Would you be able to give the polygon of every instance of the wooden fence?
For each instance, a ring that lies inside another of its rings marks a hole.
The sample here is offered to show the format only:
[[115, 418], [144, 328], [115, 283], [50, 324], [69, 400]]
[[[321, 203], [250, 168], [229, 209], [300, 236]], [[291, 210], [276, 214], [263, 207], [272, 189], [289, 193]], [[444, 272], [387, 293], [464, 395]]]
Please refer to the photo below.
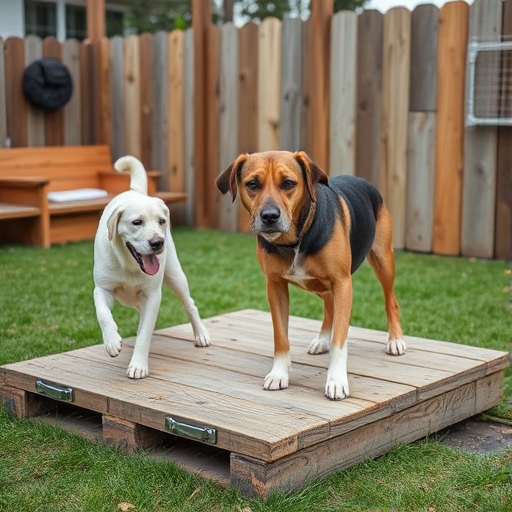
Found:
[[[230, 23], [220, 27], [207, 24], [199, 40], [191, 30], [104, 39], [97, 45], [69, 40], [62, 44], [51, 38], [10, 38], [0, 43], [0, 146], [17, 146], [110, 143], [113, 159], [128, 153], [139, 157], [147, 168], [165, 171], [160, 187], [191, 194], [187, 205], [172, 212], [176, 223], [233, 230], [248, 230], [248, 217], [238, 203], [218, 194], [214, 178], [241, 153], [275, 149], [304, 150], [332, 176], [344, 173], [364, 177], [379, 187], [394, 218], [394, 247], [443, 254], [512, 259], [512, 127], [478, 127], [469, 131], [464, 124], [467, 43], [473, 38], [500, 41], [502, 34], [512, 36], [512, 0], [477, 0], [470, 6], [461, 1], [449, 2], [440, 9], [432, 5], [421, 5], [412, 12], [400, 7], [383, 14], [376, 11], [332, 13], [330, 2], [314, 0], [310, 21], [267, 19], [259, 25], [250, 23], [239, 29]], [[75, 87], [71, 101], [59, 111], [44, 113], [31, 107], [23, 97], [21, 82], [24, 68], [41, 55], [60, 58], [71, 71]], [[206, 114], [201, 118], [195, 115], [200, 104]], [[203, 123], [201, 139], [197, 129], [198, 118]]]

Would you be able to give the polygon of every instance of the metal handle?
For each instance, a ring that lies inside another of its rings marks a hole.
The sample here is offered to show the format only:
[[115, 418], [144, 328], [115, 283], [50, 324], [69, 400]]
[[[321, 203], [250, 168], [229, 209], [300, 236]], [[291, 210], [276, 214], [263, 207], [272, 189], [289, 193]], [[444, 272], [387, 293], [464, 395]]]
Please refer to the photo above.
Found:
[[74, 398], [73, 393], [73, 388], [65, 387], [61, 386], [51, 383], [45, 382], [41, 380], [37, 380], [35, 384], [35, 388], [38, 393], [53, 399], [63, 401], [69, 402], [73, 402]]
[[171, 417], [165, 417], [165, 428], [172, 433], [181, 436], [213, 444], [216, 444], [217, 438], [216, 429], [193, 425], [181, 422]]

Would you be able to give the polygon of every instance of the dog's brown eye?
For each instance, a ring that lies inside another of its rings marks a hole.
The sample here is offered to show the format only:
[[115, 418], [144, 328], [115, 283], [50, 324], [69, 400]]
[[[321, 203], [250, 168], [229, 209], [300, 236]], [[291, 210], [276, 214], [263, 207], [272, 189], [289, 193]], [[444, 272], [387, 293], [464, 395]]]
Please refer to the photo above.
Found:
[[142, 221], [141, 219], [137, 219], [133, 221], [132, 220], [132, 224], [135, 226], [139, 226], [142, 225]]
[[161, 225], [165, 225], [166, 224], [166, 220], [163, 218], [162, 217], [159, 221], [160, 226]]
[[258, 180], [254, 179], [247, 182], [246, 186], [249, 190], [254, 191], [258, 190], [259, 186]]
[[293, 189], [296, 185], [296, 182], [293, 180], [288, 178], [284, 180], [281, 187], [285, 190], [289, 190]]

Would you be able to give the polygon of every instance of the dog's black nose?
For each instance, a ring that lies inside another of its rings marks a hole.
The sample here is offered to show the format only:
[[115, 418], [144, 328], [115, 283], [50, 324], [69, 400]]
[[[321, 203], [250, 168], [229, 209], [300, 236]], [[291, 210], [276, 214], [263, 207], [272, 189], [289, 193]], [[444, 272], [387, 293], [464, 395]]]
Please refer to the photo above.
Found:
[[161, 249], [162, 248], [164, 244], [164, 240], [161, 238], [154, 238], [149, 241], [149, 244], [151, 248], [153, 251], [157, 251]]
[[261, 220], [267, 225], [272, 225], [276, 223], [279, 219], [280, 217], [280, 210], [276, 207], [266, 207], [261, 210], [260, 215]]

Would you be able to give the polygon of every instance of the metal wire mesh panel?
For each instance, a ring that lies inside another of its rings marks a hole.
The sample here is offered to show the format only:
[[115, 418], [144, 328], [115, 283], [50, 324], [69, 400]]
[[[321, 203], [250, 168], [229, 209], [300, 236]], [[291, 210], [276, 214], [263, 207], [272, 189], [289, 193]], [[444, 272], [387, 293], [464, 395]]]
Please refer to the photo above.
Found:
[[466, 123], [468, 127], [480, 125], [512, 125], [512, 41], [499, 43], [491, 42], [471, 42], [468, 47], [468, 71], [467, 94]]

